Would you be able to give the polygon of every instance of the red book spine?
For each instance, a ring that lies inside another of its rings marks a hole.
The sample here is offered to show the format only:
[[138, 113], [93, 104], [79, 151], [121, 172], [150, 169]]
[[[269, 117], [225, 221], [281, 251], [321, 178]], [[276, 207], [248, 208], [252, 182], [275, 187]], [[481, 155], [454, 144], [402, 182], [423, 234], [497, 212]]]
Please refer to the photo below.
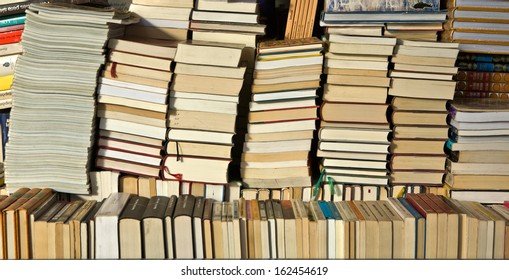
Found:
[[0, 29], [0, 33], [6, 32], [19, 30], [23, 30], [24, 28], [24, 24], [17, 24], [19, 25], [14, 25], [5, 27], [1, 27]]
[[505, 93], [509, 92], [509, 84], [507, 83], [486, 82], [468, 81], [457, 81], [456, 86], [456, 90], [461, 91], [470, 91], [493, 92], [498, 92]]
[[14, 30], [16, 31], [12, 31], [0, 33], [0, 44], [3, 44], [16, 43], [20, 41], [21, 41], [21, 37], [23, 30]]
[[485, 72], [475, 71], [459, 70], [456, 76], [456, 81], [466, 81], [487, 82], [504, 83], [509, 82], [509, 73], [497, 72]]
[[509, 208], [509, 201], [504, 201], [503, 205], [508, 208]]

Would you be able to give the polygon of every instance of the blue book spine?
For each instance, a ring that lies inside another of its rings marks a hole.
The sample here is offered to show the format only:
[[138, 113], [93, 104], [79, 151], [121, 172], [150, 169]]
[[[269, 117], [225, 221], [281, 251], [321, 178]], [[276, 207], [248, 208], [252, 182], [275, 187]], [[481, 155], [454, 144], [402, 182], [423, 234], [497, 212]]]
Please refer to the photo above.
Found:
[[0, 18], [0, 27], [4, 27], [22, 24], [24, 24], [26, 19], [26, 15], [24, 14], [20, 15], [16, 15]]
[[334, 219], [338, 220], [342, 220], [342, 218], [334, 202], [330, 201], [331, 202], [328, 202], [330, 210], [331, 210], [332, 215], [334, 218]]
[[[398, 198], [398, 199], [407, 210], [415, 217], [416, 225], [416, 241], [417, 239], [417, 233], [418, 223], [419, 219], [425, 219], [416, 209], [407, 202], [405, 198]], [[417, 255], [417, 241], [415, 244], [415, 251]], [[424, 249], [426, 246], [426, 238], [424, 238]], [[425, 228], [426, 227], [426, 223], [423, 223]], [[426, 230], [424, 227], [424, 232]]]
[[0, 115], [0, 131], [2, 139], [2, 144], [3, 160], [5, 160], [5, 146], [8, 140], [8, 136], [9, 124], [8, 124], [10, 116], [10, 112], [1, 112]]
[[329, 205], [327, 201], [319, 201], [318, 203], [326, 219], [334, 219], [334, 218], [331, 211], [329, 207]]

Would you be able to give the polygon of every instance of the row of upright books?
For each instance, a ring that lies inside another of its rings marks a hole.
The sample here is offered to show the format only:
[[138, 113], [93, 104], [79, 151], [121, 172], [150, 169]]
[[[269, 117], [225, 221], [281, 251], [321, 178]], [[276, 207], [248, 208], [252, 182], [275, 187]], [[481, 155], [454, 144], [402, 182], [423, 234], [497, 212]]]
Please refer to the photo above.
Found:
[[407, 194], [405, 198], [374, 201], [327, 202], [323, 201], [239, 199], [227, 203], [193, 195], [144, 197], [125, 193], [113, 193], [103, 201], [59, 200], [59, 194], [49, 189], [32, 189], [22, 188], [9, 197], [0, 196], [0, 209], [2, 213], [0, 258], [5, 259], [507, 259], [509, 255], [507, 248], [509, 225], [509, 207], [502, 205], [484, 206], [477, 202], [460, 201], [430, 194]]

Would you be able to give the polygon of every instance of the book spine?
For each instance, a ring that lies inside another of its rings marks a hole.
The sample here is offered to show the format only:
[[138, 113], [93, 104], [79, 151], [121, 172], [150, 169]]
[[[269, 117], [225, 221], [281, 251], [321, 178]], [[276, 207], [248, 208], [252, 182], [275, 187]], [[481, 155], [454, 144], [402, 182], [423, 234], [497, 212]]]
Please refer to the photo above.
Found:
[[0, 33], [6, 32], [19, 30], [23, 30], [25, 25], [23, 24], [16, 24], [18, 25], [14, 25], [3, 27], [0, 28]]
[[290, 1], [287, 20], [285, 32], [285, 39], [290, 39], [292, 35], [293, 23], [296, 16], [297, 6], [297, 1], [299, 0], [290, 0]]
[[24, 12], [27, 7], [28, 9], [28, 7], [32, 1], [26, 1], [24, 2], [10, 3], [3, 5], [0, 6], [0, 16], [5, 16], [20, 13]]
[[26, 17], [23, 15], [24, 16], [20, 16], [9, 18], [0, 19], [0, 27], [6, 27], [16, 25], [24, 24], [25, 22]]
[[476, 62], [497, 63], [509, 63], [509, 57], [508, 55], [504, 55], [482, 54], [478, 54], [464, 53], [460, 52], [458, 55], [457, 60], [463, 62]]
[[0, 44], [5, 44], [16, 43], [21, 41], [21, 37], [23, 30], [17, 30], [8, 32], [2, 33], [0, 33]]
[[509, 73], [499, 72], [490, 72], [474, 71], [470, 71], [460, 70], [457, 74], [455, 80], [458, 81], [463, 81], [484, 82], [501, 83], [505, 83], [509, 82]]
[[459, 70], [469, 70], [487, 72], [509, 72], [509, 64], [504, 63], [482, 62], [472, 62], [460, 61], [457, 63], [457, 67], [459, 67]]
[[454, 98], [488, 98], [505, 99], [509, 98], [509, 93], [486, 91], [482, 92], [483, 91], [460, 91], [456, 90], [455, 93]]
[[456, 86], [456, 90], [459, 91], [470, 91], [493, 92], [498, 92], [505, 93], [509, 92], [509, 84], [505, 83], [488, 82], [466, 81], [457, 81]]

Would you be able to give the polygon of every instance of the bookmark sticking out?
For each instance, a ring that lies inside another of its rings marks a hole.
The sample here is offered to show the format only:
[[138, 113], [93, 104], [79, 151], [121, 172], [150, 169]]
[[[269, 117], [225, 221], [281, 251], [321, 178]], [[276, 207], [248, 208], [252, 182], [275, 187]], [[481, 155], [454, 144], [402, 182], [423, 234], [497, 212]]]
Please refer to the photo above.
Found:
[[181, 161], [182, 159], [181, 155], [180, 154], [179, 145], [178, 141], [175, 141], [176, 149], [176, 161]]
[[110, 73], [111, 71], [111, 75], [113, 78], [117, 78], [118, 77], [116, 71], [117, 63], [115, 62], [113, 62], [111, 68]]
[[334, 185], [335, 186], [333, 178], [329, 176], [328, 178], [328, 182], [331, 189], [331, 195], [335, 195], [335, 189]]
[[183, 174], [179, 173], [172, 174], [167, 166], [164, 167], [164, 168], [167, 173], [173, 177], [178, 181], [182, 181], [183, 179]]
[[320, 175], [317, 181], [313, 190], [313, 197], [316, 197], [317, 194], [320, 186], [322, 182], [324, 175], [325, 177], [325, 172], [326, 172], [325, 168], [322, 167], [322, 170]]

